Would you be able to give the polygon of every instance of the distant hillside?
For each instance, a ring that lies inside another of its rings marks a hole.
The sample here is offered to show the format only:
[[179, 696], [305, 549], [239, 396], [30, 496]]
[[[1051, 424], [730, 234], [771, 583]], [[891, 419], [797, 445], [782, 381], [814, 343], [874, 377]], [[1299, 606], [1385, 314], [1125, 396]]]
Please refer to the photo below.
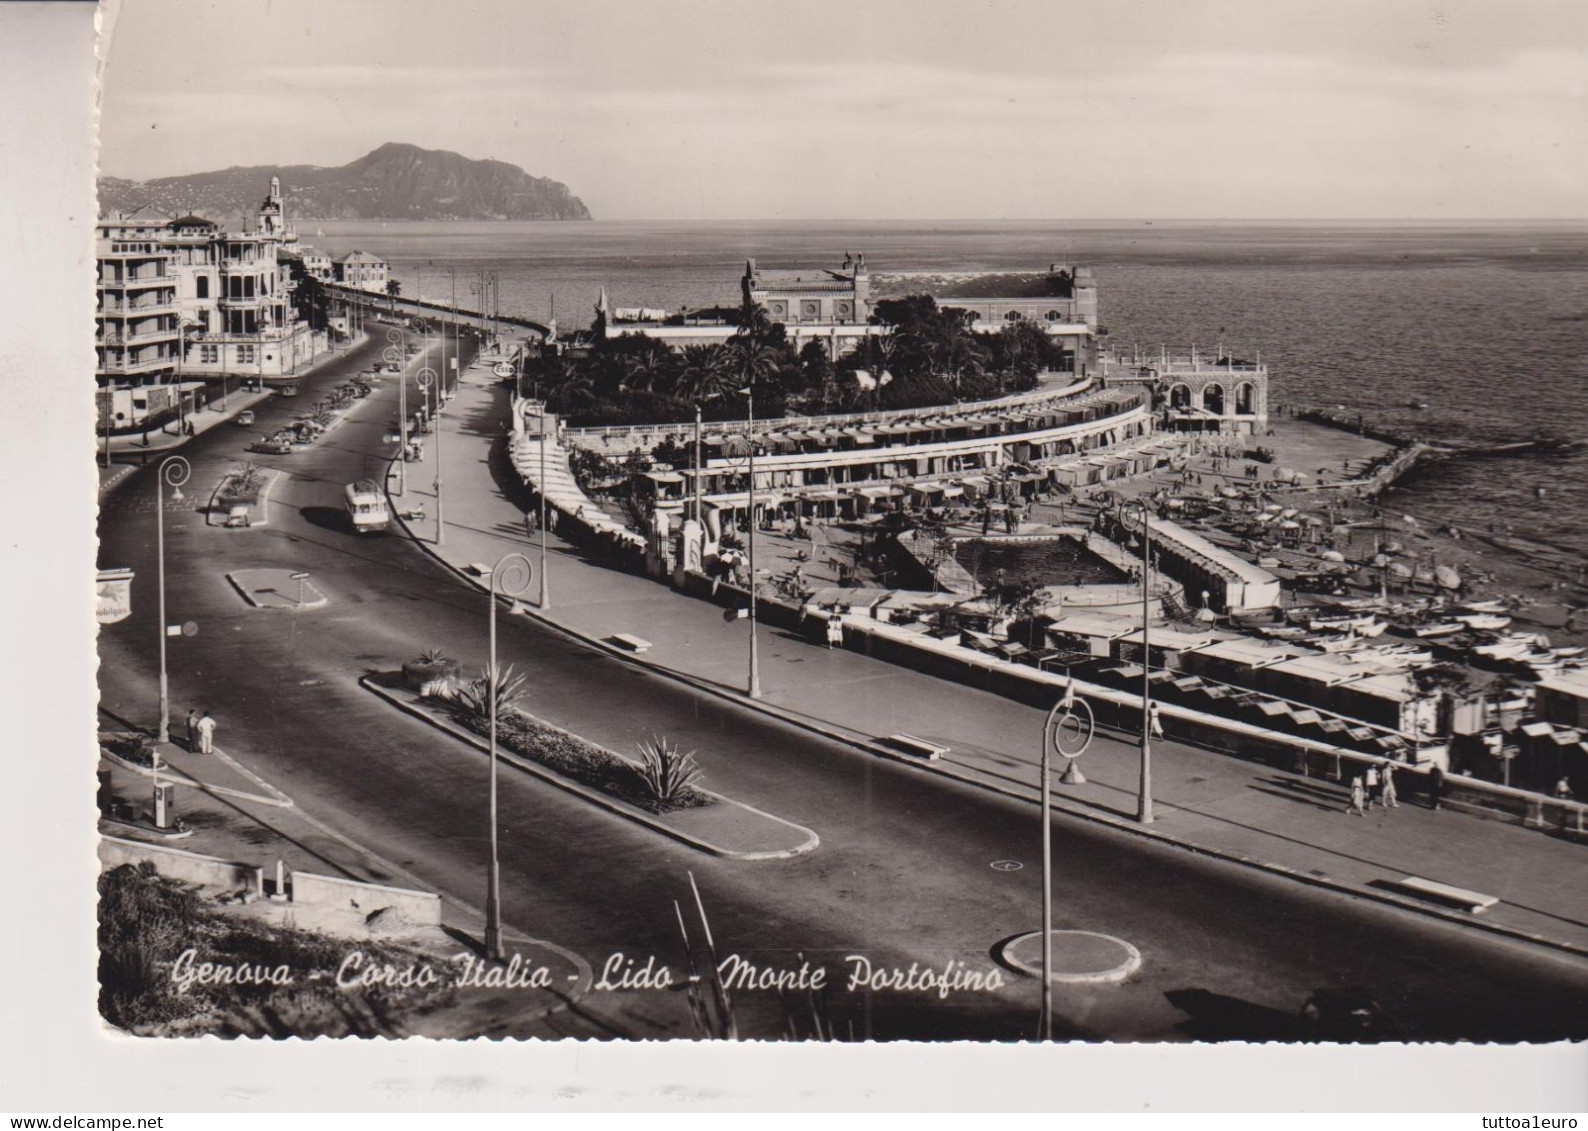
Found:
[[289, 219], [411, 219], [590, 220], [585, 204], [560, 182], [530, 175], [515, 165], [493, 160], [472, 160], [451, 152], [420, 149], [412, 145], [389, 143], [342, 167], [294, 166], [233, 167], [222, 171], [137, 181], [103, 176], [98, 182], [101, 211], [128, 210], [145, 204], [174, 215], [197, 213], [223, 223], [254, 212], [266, 193], [270, 176], [280, 176]]

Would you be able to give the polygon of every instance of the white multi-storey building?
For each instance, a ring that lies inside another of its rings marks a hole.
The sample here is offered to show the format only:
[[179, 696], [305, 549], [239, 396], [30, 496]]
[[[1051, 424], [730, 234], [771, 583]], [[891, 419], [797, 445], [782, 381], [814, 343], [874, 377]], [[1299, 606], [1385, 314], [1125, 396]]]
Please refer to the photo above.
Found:
[[[296, 318], [291, 301], [291, 285], [280, 253], [296, 240], [285, 220], [279, 180], [274, 178], [251, 231], [225, 233], [218, 224], [193, 214], [173, 219], [147, 209], [107, 217], [98, 222], [99, 301], [98, 380], [106, 389], [157, 386], [195, 379], [232, 376], [269, 380], [289, 377], [323, 348], [324, 340]], [[151, 412], [159, 410], [157, 394], [149, 402]]]

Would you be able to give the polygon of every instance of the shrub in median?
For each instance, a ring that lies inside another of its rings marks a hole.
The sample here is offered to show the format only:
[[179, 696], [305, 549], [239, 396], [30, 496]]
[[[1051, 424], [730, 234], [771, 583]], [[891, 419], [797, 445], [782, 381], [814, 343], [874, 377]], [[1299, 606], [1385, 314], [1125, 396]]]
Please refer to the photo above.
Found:
[[459, 665], [457, 660], [446, 655], [442, 649], [433, 647], [426, 650], [416, 659], [402, 664], [403, 683], [410, 689], [425, 694], [437, 693], [443, 689], [449, 691], [456, 686], [459, 673]]

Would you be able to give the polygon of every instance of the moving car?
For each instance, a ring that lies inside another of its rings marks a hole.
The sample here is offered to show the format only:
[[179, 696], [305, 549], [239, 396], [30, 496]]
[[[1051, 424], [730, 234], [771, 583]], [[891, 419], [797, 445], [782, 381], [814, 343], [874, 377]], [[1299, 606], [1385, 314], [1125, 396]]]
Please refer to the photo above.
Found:
[[244, 410], [238, 414], [235, 423], [240, 426], [250, 426], [254, 424], [255, 420], [255, 413], [251, 410]]
[[390, 521], [389, 507], [384, 491], [373, 479], [363, 479], [347, 485], [345, 491], [347, 512], [354, 530], [359, 533], [381, 532], [387, 529]]

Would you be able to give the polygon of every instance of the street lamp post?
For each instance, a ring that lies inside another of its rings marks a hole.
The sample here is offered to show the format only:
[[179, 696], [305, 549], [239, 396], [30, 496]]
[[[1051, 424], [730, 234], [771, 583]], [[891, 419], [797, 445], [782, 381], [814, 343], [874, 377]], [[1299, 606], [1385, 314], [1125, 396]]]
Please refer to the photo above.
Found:
[[398, 463], [398, 497], [405, 495], [408, 446], [408, 419], [406, 405], [406, 364], [406, 335], [403, 330], [394, 327], [387, 330], [387, 340], [392, 345], [382, 354], [386, 362], [399, 366], [399, 431], [401, 447]]
[[755, 450], [753, 400], [753, 384], [747, 384], [744, 391], [747, 397], [747, 433], [749, 481], [748, 485], [747, 522], [749, 529], [747, 542], [749, 578], [749, 663], [748, 696], [758, 700], [762, 695], [759, 672], [757, 633], [757, 594], [755, 548], [756, 521], [755, 508]]
[[498, 840], [497, 701], [501, 679], [496, 656], [496, 618], [498, 595], [515, 597], [527, 590], [534, 571], [528, 559], [519, 552], [510, 552], [498, 560], [490, 574], [489, 643], [489, 666], [487, 670], [487, 693], [489, 701], [489, 741], [490, 775], [489, 795], [490, 851], [486, 906], [485, 947], [488, 957], [494, 960], [502, 959], [499, 852]]
[[191, 475], [191, 466], [183, 456], [173, 455], [163, 460], [158, 467], [157, 480], [157, 546], [159, 655], [160, 665], [158, 742], [163, 743], [169, 742], [169, 695], [167, 661], [167, 636], [164, 555], [164, 525], [163, 514], [165, 486], [169, 485], [174, 489], [173, 502], [182, 500], [180, 487]]
[[1150, 517], [1148, 507], [1138, 500], [1126, 503], [1121, 509], [1122, 516], [1134, 511], [1138, 516], [1142, 541], [1141, 595], [1142, 599], [1142, 713], [1140, 751], [1140, 775], [1137, 819], [1140, 824], [1151, 824], [1154, 820], [1151, 779], [1151, 737], [1153, 714], [1151, 691], [1150, 613], [1149, 606], [1151, 562]]
[[540, 576], [539, 607], [543, 611], [549, 608], [550, 601], [547, 565], [548, 539], [547, 529], [548, 507], [546, 481], [547, 408], [545, 400], [540, 402], [539, 439], [539, 471], [538, 475]]
[[[435, 476], [433, 484], [436, 498], [436, 526], [435, 545], [441, 545], [444, 541], [444, 521], [442, 483], [442, 428], [439, 420], [441, 404], [438, 392], [431, 418], [435, 444]], [[427, 407], [429, 403], [430, 391], [437, 385], [437, 376], [434, 369], [426, 366], [417, 374], [416, 381], [426, 395]]]
[[1038, 1040], [1051, 1041], [1053, 1034], [1052, 981], [1052, 938], [1053, 934], [1051, 824], [1051, 755], [1055, 752], [1069, 759], [1069, 765], [1061, 781], [1067, 784], [1082, 784], [1085, 780], [1076, 769], [1076, 762], [1089, 746], [1095, 731], [1095, 718], [1088, 703], [1076, 695], [1072, 677], [1061, 700], [1049, 713], [1044, 725], [1040, 763], [1040, 783], [1042, 838], [1042, 1007]]

